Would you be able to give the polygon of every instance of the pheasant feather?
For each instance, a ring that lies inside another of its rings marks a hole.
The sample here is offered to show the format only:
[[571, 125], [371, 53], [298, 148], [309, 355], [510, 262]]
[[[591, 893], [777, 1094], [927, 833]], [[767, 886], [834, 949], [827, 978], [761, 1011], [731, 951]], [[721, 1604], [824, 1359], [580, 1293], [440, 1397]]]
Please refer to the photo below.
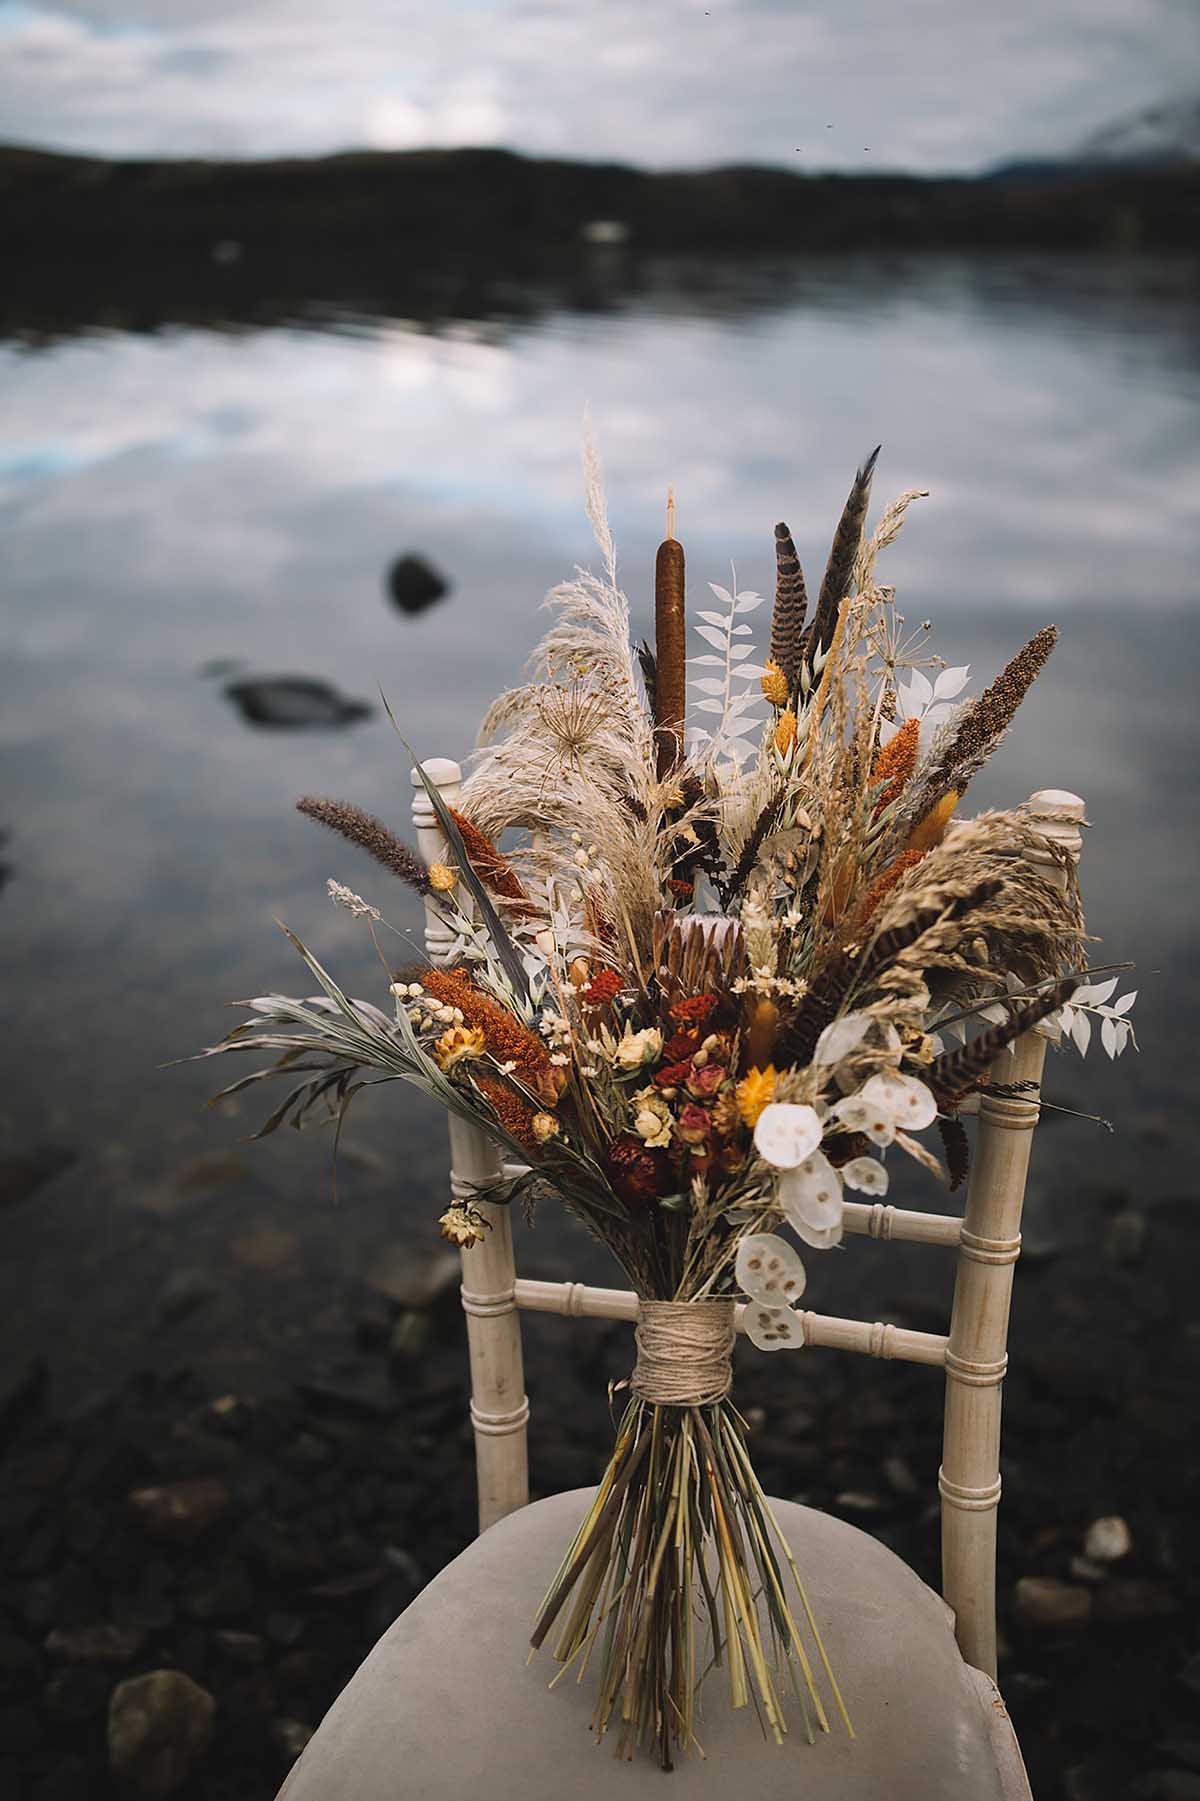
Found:
[[799, 682], [804, 639], [804, 627], [808, 602], [803, 572], [788, 526], [782, 522], [775, 525], [776, 587], [771, 629], [770, 658], [785, 674], [789, 692], [794, 692]]
[[881, 446], [877, 446], [857, 473], [836, 530], [819, 595], [815, 614], [806, 636], [805, 655], [809, 661], [820, 650], [827, 649], [832, 640], [841, 601], [851, 592], [855, 566], [861, 548], [874, 470]]

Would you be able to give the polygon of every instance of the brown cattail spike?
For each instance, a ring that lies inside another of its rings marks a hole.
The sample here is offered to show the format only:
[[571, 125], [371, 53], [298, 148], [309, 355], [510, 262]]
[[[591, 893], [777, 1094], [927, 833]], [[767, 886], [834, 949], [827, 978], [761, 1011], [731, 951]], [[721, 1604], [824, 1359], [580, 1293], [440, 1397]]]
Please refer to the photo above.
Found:
[[851, 591], [855, 563], [860, 549], [869, 502], [874, 468], [882, 446], [878, 445], [857, 473], [835, 533], [812, 624], [806, 638], [805, 653], [810, 662], [814, 654], [830, 644], [837, 621], [840, 604]]
[[801, 660], [803, 652], [803, 631], [807, 609], [807, 596], [804, 576], [789, 529], [784, 522], [775, 525], [776, 589], [771, 629], [771, 660], [785, 675], [789, 694], [794, 692], [799, 682]]
[[655, 687], [656, 757], [659, 780], [669, 776], [682, 759], [682, 740], [686, 699], [686, 645], [685, 562], [683, 547], [676, 537], [668, 536], [658, 548], [655, 570], [656, 678]]
[[297, 802], [297, 810], [358, 846], [422, 895], [429, 895], [431, 888], [429, 872], [422, 860], [378, 819], [352, 804], [307, 795]]

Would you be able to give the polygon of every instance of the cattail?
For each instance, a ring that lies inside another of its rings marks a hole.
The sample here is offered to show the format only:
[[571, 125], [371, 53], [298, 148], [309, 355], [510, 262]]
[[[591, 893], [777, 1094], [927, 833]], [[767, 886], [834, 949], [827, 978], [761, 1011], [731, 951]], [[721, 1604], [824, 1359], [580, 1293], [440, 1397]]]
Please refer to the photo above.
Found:
[[939, 798], [949, 788], [957, 786], [960, 796], [970, 775], [974, 774], [997, 747], [1029, 688], [1046, 663], [1058, 639], [1058, 627], [1050, 625], [1039, 631], [1007, 665], [1001, 674], [964, 713], [949, 744], [923, 785], [931, 798]]
[[658, 778], [665, 779], [681, 761], [686, 692], [686, 642], [685, 563], [683, 547], [673, 534], [674, 502], [672, 494], [668, 501], [668, 533], [657, 551], [655, 569], [655, 711]]
[[459, 830], [470, 864], [482, 881], [498, 895], [514, 901], [524, 901], [528, 898], [522, 885], [508, 861], [488, 836], [466, 816], [454, 808], [449, 808], [450, 814]]
[[789, 694], [798, 688], [803, 650], [803, 631], [807, 609], [807, 595], [803, 573], [788, 526], [781, 521], [775, 527], [775, 540], [777, 575], [770, 644], [772, 661], [784, 674]]
[[431, 892], [430, 874], [422, 860], [378, 819], [352, 804], [307, 795], [297, 802], [297, 810], [358, 846], [420, 894], [427, 895]]
[[877, 754], [872, 771], [872, 782], [886, 781], [887, 785], [875, 806], [876, 815], [898, 798], [914, 773], [918, 756], [920, 725], [916, 717], [905, 721], [887, 744]]
[[881, 447], [877, 447], [858, 472], [846, 502], [834, 537], [813, 620], [806, 637], [804, 654], [810, 664], [815, 653], [829, 645], [832, 639], [840, 604], [851, 591], [855, 563], [861, 547], [874, 469]]

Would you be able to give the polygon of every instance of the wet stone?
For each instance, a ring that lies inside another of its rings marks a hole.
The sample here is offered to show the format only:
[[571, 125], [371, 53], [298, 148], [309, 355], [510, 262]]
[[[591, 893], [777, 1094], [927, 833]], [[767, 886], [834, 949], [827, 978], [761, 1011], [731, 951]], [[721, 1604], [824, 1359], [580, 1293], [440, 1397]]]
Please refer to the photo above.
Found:
[[1023, 1624], [1035, 1629], [1077, 1629], [1086, 1624], [1091, 1614], [1092, 1598], [1090, 1591], [1060, 1581], [1054, 1578], [1029, 1576], [1018, 1579], [1015, 1590], [1016, 1614]]
[[282, 1755], [289, 1764], [295, 1761], [302, 1753], [313, 1736], [314, 1728], [301, 1721], [289, 1718], [278, 1718], [272, 1722], [271, 1734]]
[[228, 1510], [232, 1496], [225, 1483], [214, 1477], [204, 1477], [134, 1490], [129, 1497], [130, 1506], [147, 1529], [164, 1538], [189, 1541], [199, 1537], [209, 1530]]
[[1123, 1208], [1111, 1216], [1106, 1228], [1103, 1241], [1103, 1254], [1109, 1263], [1118, 1267], [1131, 1267], [1139, 1265], [1144, 1261], [1149, 1233], [1149, 1225], [1145, 1214], [1135, 1208]]
[[267, 1654], [266, 1640], [259, 1634], [231, 1629], [222, 1629], [213, 1633], [213, 1642], [218, 1651], [232, 1662], [245, 1667], [256, 1667], [262, 1664]]
[[215, 1706], [213, 1696], [180, 1671], [162, 1669], [122, 1682], [113, 1692], [109, 1709], [107, 1739], [110, 1767], [115, 1778], [132, 1794], [153, 1801], [174, 1795], [192, 1775], [207, 1751], [212, 1735]]
[[1089, 1525], [1085, 1536], [1083, 1549], [1085, 1557], [1096, 1563], [1108, 1564], [1118, 1561], [1126, 1556], [1132, 1548], [1132, 1535], [1126, 1520], [1116, 1515], [1099, 1517]]
[[54, 1629], [45, 1638], [45, 1649], [50, 1656], [73, 1663], [117, 1665], [129, 1662], [143, 1649], [147, 1635], [145, 1628], [105, 1624]]
[[52, 1678], [44, 1691], [43, 1704], [48, 1714], [65, 1723], [78, 1724], [102, 1716], [109, 1696], [111, 1676], [103, 1670], [82, 1665], [68, 1666]]

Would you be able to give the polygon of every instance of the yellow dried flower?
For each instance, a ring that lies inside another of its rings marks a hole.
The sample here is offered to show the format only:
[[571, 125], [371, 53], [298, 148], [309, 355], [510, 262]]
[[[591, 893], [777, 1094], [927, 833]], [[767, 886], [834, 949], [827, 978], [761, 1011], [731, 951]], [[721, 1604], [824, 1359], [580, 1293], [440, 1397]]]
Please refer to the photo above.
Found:
[[796, 744], [797, 730], [797, 718], [791, 708], [787, 708], [780, 716], [774, 732], [774, 747], [781, 757], [788, 756]]
[[753, 1069], [737, 1084], [736, 1093], [739, 1112], [743, 1123], [749, 1128], [753, 1128], [766, 1107], [773, 1099], [777, 1078], [774, 1066], [769, 1064], [765, 1070]]
[[440, 1218], [439, 1223], [442, 1236], [461, 1248], [467, 1248], [484, 1239], [489, 1223], [479, 1211], [468, 1203], [453, 1203]]
[[539, 1111], [533, 1115], [531, 1128], [533, 1136], [537, 1143], [544, 1144], [550, 1139], [558, 1134], [560, 1129], [558, 1121], [554, 1115], [545, 1111]]
[[442, 862], [438, 861], [431, 865], [429, 869], [429, 878], [430, 884], [434, 891], [448, 893], [454, 889], [458, 880], [458, 874], [456, 870]]
[[463, 1060], [480, 1058], [484, 1055], [486, 1047], [485, 1033], [478, 1027], [452, 1026], [443, 1033], [434, 1047], [433, 1055], [442, 1071], [447, 1072]]
[[774, 660], [767, 660], [761, 680], [762, 693], [769, 703], [778, 708], [786, 708], [789, 694], [787, 678], [782, 668]]
[[906, 849], [910, 851], [924, 852], [937, 846], [941, 841], [960, 797], [957, 791], [951, 789], [938, 801], [915, 827], [910, 836]]

